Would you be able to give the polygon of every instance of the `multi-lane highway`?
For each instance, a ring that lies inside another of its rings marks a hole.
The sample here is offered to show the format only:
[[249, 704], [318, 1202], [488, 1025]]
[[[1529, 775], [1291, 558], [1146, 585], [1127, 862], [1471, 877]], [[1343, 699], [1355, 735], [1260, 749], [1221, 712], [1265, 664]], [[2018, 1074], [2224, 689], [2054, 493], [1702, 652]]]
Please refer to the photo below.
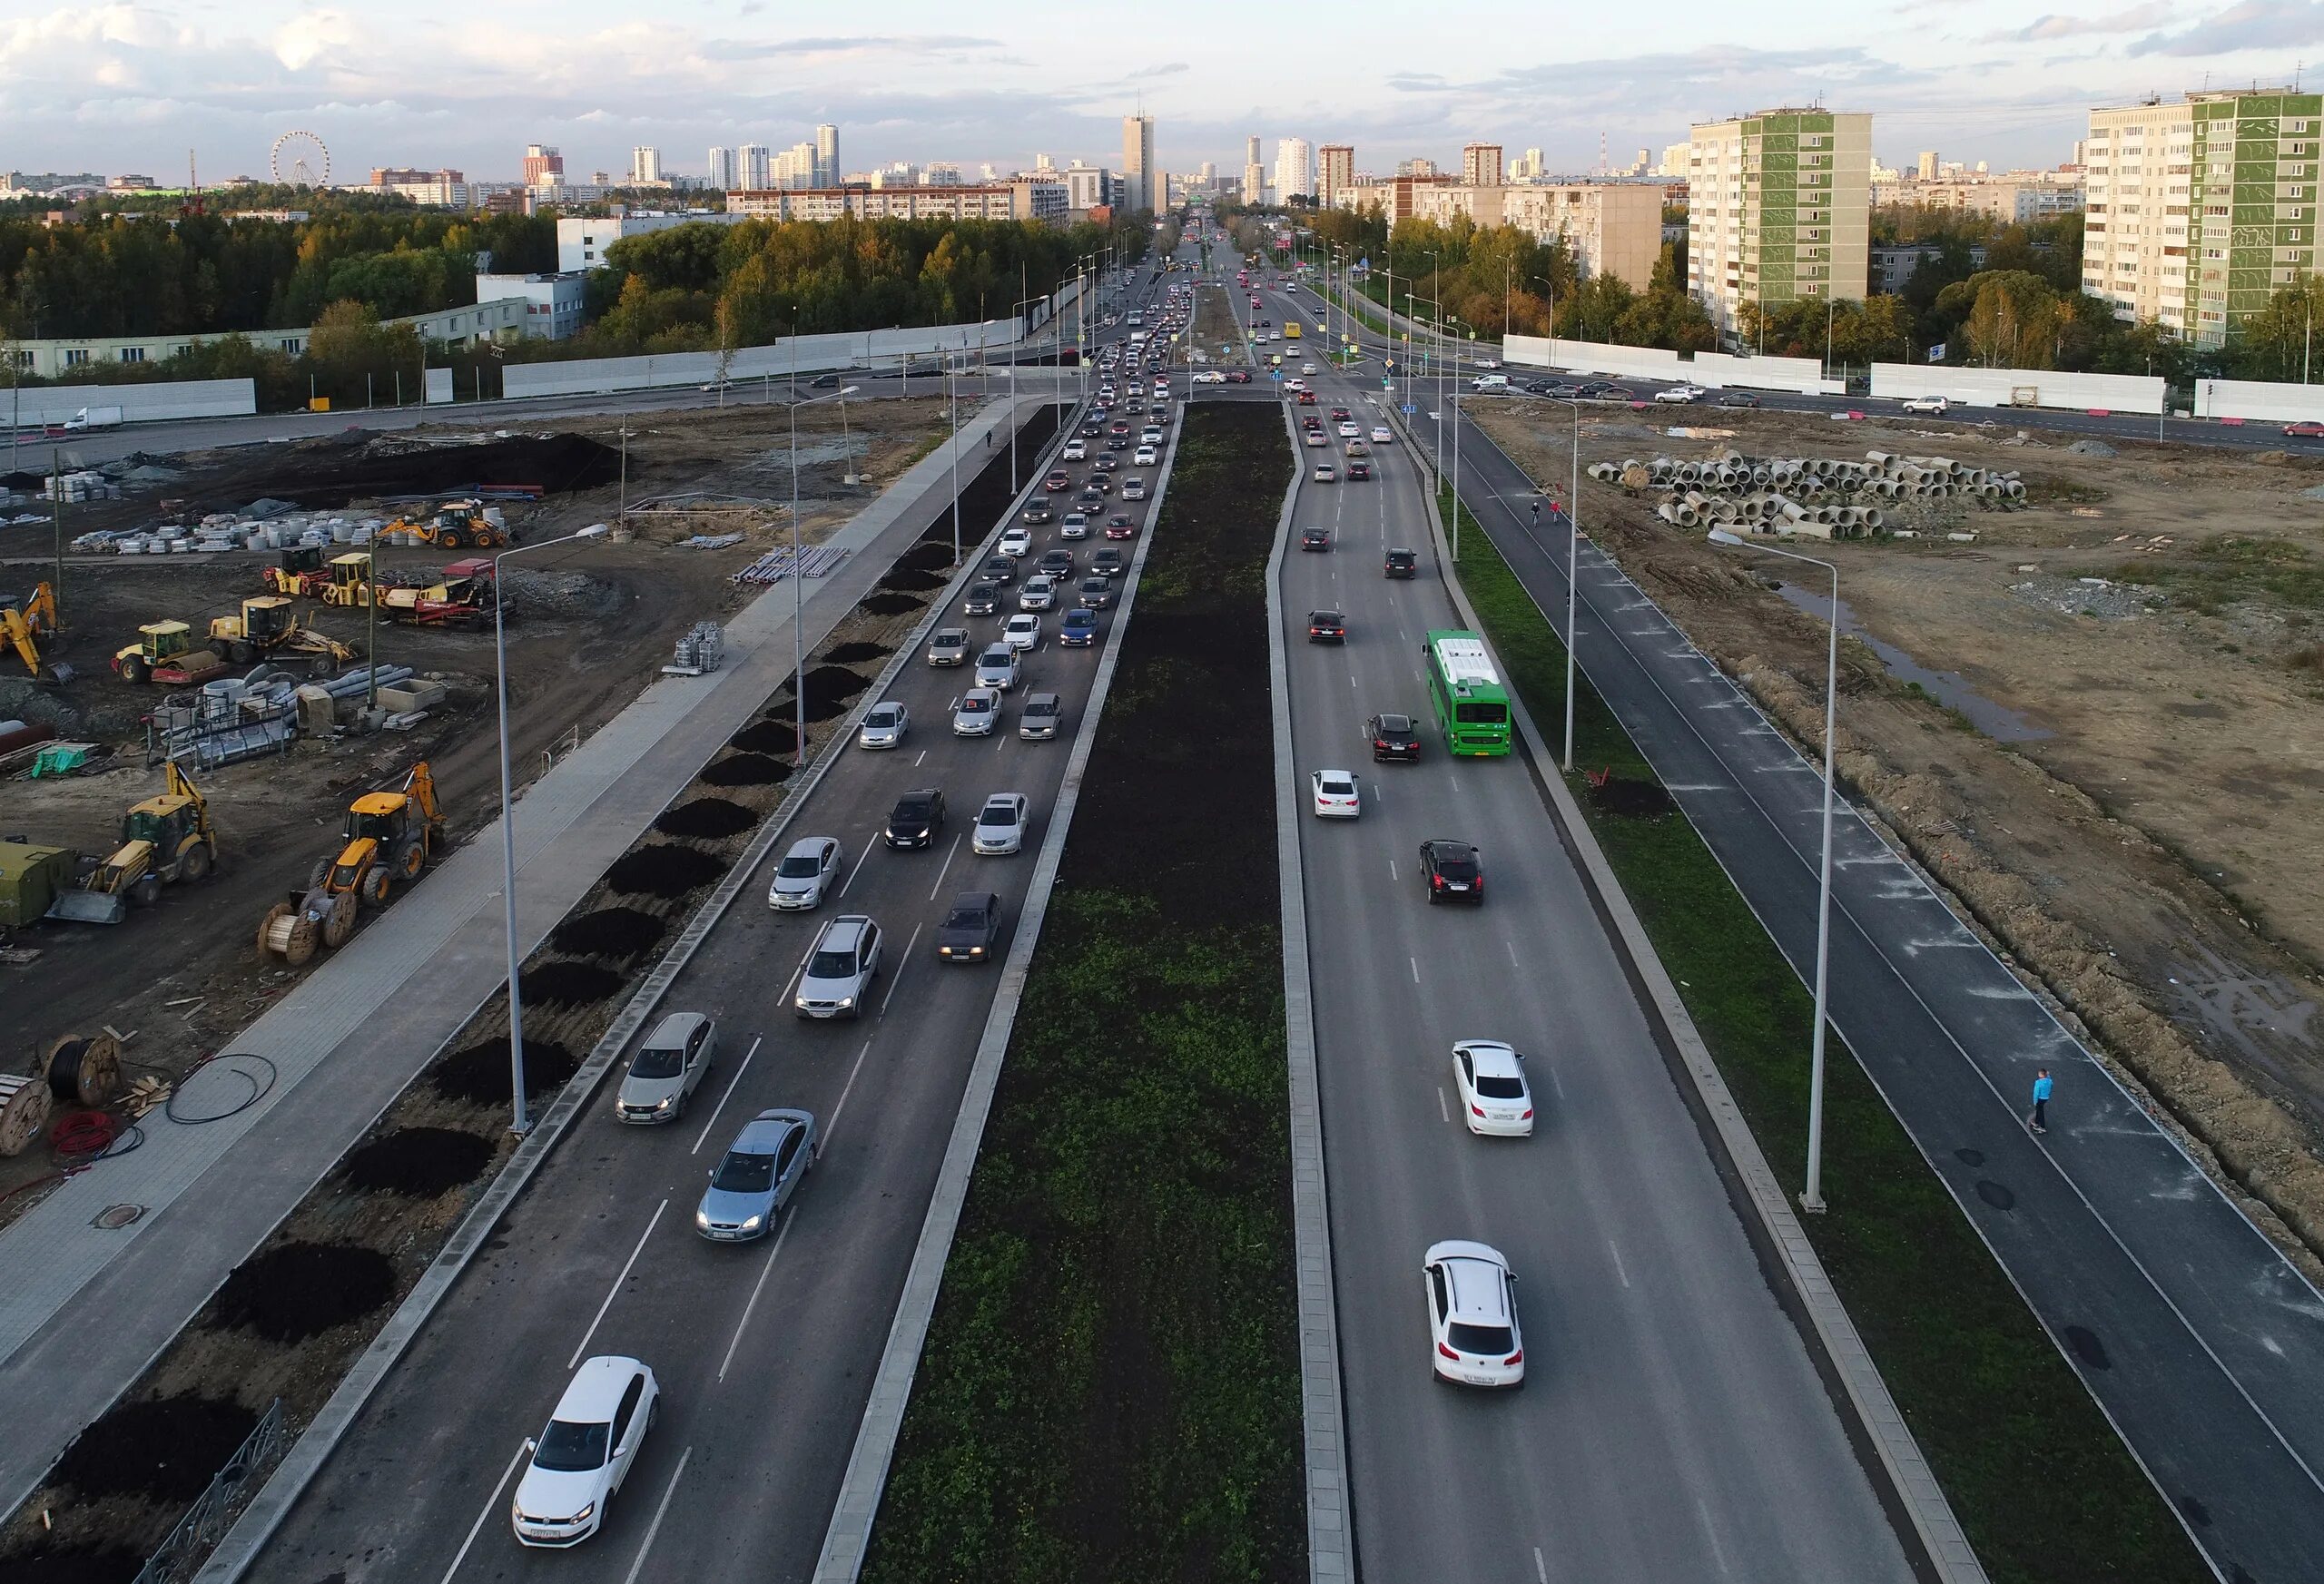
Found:
[[[1051, 611], [1046, 646], [1030, 655], [993, 736], [955, 737], [948, 704], [970, 684], [969, 669], [932, 669], [915, 653], [884, 696], [905, 703], [913, 723], [901, 746], [874, 753], [849, 745], [801, 807], [784, 839], [831, 834], [845, 846], [845, 867], [817, 912], [774, 914], [763, 900], [770, 863], [680, 975], [662, 1005], [717, 1018], [717, 1060], [681, 1123], [646, 1129], [615, 1124], [609, 1082], [389, 1376], [251, 1571], [252, 1578], [303, 1584], [321, 1577], [411, 1584], [507, 1577], [804, 1579], [812, 1571], [996, 985], [999, 968], [940, 965], [931, 937], [956, 891], [996, 890], [1014, 923], [1097, 666], [1097, 649], [1059, 649]], [[581, 1357], [635, 1355], [655, 1369], [664, 1394], [661, 1416], [599, 1534], [568, 1555], [521, 1550], [508, 1530], [513, 1478], [525, 1438], [537, 1432]], [[693, 1215], [707, 1174], [738, 1128], [761, 1108], [809, 1109], [822, 1126], [822, 1154], [768, 1239], [743, 1246], [712, 1245], [696, 1235]], [[885, 966], [859, 1022], [801, 1022], [789, 1012], [786, 988], [822, 921], [840, 913], [870, 914], [886, 934]], [[980, 803], [999, 791], [1027, 793], [1033, 815], [1023, 854], [978, 858], [967, 840]], [[919, 786], [943, 789], [950, 818], [929, 851], [887, 851], [881, 835], [898, 794]], [[1056, 741], [1022, 742], [1016, 730], [1024, 698], [1035, 690], [1060, 693], [1067, 713]], [[992, 616], [940, 618], [990, 643], [1017, 604], [1012, 596]], [[1156, 504], [1109, 503], [1145, 526]], [[1059, 546], [1054, 525], [1036, 530], [1037, 551]], [[1071, 546], [1082, 567], [1103, 539]]]
[[[1436, 560], [1417, 474], [1397, 445], [1376, 446], [1374, 481], [1315, 484], [1312, 464], [1344, 450], [1299, 449], [1304, 477], [1293, 529], [1330, 528], [1334, 549], [1286, 555], [1282, 579], [1297, 782], [1323, 767], [1355, 771], [1365, 803], [1358, 821], [1303, 820], [1302, 847], [1354, 1529], [1364, 1578], [1539, 1583], [1543, 1579], [1905, 1579], [1911, 1571], [1795, 1326], [1779, 1308], [1522, 759], [1450, 760], [1428, 717], [1420, 650], [1425, 630], [1461, 625]], [[1428, 1245], [1454, 1237], [1492, 1244], [1515, 1267], [1527, 1370], [1522, 1391], [1498, 1395], [1435, 1382], [1420, 1266]], [[1530, 1139], [1479, 1139], [1462, 1125], [1451, 1052], [1462, 1038], [1505, 1039], [1526, 1054], [1539, 1122]], [[1479, 844], [1490, 884], [1482, 907], [1429, 907], [1417, 861], [1420, 842], [1443, 836]], [[1420, 764], [1373, 764], [1364, 726], [1384, 710], [1420, 717], [1427, 746]], [[1316, 413], [1347, 404], [1368, 432], [1381, 418], [1376, 379], [1324, 373]], [[1344, 614], [1345, 647], [1307, 643], [1307, 615], [1317, 606]], [[1393, 545], [1421, 551], [1420, 578], [1386, 581], [1382, 554]], [[1277, 325], [1290, 310], [1277, 292], [1264, 297]]]

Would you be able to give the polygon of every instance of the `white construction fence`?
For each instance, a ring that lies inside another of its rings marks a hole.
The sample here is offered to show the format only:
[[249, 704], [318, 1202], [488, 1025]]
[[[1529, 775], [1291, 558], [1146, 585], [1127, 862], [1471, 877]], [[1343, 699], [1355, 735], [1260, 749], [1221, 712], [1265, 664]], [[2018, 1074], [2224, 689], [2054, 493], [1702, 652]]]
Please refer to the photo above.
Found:
[[2162, 411], [2167, 382], [2161, 377], [2069, 373], [2053, 370], [1969, 368], [1938, 365], [1876, 363], [1872, 367], [1871, 394], [1883, 398], [1942, 397], [1951, 403], [1974, 407], [2021, 407], [2158, 415]]
[[1665, 387], [1684, 383], [1712, 389], [1741, 388], [1828, 395], [1844, 394], [1844, 382], [1825, 379], [1818, 359], [1744, 356], [1710, 352], [1684, 355], [1663, 349], [1566, 339], [1511, 335], [1503, 340], [1503, 358], [1510, 364], [1645, 380]]
[[2324, 420], [2324, 385], [2204, 379], [2196, 381], [2194, 416], [2235, 424], [2249, 420], [2270, 423]]
[[253, 415], [257, 411], [254, 381], [247, 379], [30, 387], [0, 394], [0, 423], [16, 423], [25, 426], [64, 424], [84, 408], [120, 408], [123, 423]]

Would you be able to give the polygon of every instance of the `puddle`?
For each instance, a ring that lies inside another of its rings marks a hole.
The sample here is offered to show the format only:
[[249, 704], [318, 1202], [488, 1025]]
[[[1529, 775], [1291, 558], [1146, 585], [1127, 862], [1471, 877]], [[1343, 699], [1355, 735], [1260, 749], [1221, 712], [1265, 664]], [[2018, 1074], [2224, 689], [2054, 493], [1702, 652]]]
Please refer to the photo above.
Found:
[[[2029, 742], [2047, 739], [2054, 733], [2033, 724], [2017, 713], [1978, 694], [1957, 673], [1934, 671], [1921, 665], [1908, 653], [1871, 635], [1844, 599], [1838, 603], [1841, 631], [1863, 643], [1879, 657], [1889, 674], [1903, 682], [1917, 684], [1940, 703], [1962, 713], [1980, 733], [2000, 742]], [[1823, 620], [1828, 620], [1833, 601], [1828, 596], [1787, 583], [1777, 585], [1777, 591], [1787, 603]]]

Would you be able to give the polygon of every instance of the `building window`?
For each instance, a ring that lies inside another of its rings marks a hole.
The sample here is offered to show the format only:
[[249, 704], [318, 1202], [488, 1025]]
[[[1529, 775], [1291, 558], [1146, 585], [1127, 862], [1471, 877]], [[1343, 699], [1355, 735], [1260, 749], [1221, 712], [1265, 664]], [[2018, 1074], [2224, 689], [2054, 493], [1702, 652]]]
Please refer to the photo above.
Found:
[[63, 365], [69, 368], [84, 366], [89, 360], [89, 351], [85, 349], [65, 349], [63, 353]]
[[132, 347], [120, 349], [118, 355], [118, 360], [124, 363], [141, 363], [146, 361], [146, 349], [143, 348]]

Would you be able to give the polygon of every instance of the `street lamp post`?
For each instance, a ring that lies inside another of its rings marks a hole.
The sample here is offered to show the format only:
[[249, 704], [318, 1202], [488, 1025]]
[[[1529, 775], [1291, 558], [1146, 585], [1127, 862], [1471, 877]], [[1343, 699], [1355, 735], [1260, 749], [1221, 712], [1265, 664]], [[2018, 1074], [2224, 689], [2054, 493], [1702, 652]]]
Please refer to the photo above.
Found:
[[[803, 684], [803, 540], [800, 516], [796, 419], [797, 407], [829, 399], [839, 400], [842, 418], [843, 440], [850, 460], [843, 465], [852, 469], [852, 445], [846, 434], [844, 398], [861, 389], [849, 385], [830, 396], [803, 403], [793, 400], [788, 408], [791, 488], [790, 519], [793, 553], [790, 576], [793, 585], [794, 691], [795, 706], [793, 769], [803, 768], [807, 724]], [[852, 470], [846, 477], [853, 483]]]
[[1838, 570], [1835, 563], [1768, 545], [1751, 543], [1726, 529], [1713, 529], [1709, 536], [1711, 543], [1733, 548], [1747, 548], [1817, 566], [1830, 574], [1831, 583], [1823, 765], [1823, 797], [1817, 939], [1814, 991], [1814, 1028], [1811, 1050], [1811, 1086], [1806, 1187], [1799, 1198], [1804, 1209], [1820, 1214], [1826, 1207], [1820, 1190], [1826, 1053], [1827, 999], [1835, 808], [1834, 771], [1839, 600]]
[[505, 549], [493, 557], [494, 612], [503, 862], [503, 886], [512, 1090], [512, 1132], [520, 1136], [529, 1132], [530, 1123], [527, 1116], [515, 890], [511, 757], [508, 722], [502, 562], [517, 555], [605, 536], [606, 525], [595, 524], [566, 536], [529, 546]]

